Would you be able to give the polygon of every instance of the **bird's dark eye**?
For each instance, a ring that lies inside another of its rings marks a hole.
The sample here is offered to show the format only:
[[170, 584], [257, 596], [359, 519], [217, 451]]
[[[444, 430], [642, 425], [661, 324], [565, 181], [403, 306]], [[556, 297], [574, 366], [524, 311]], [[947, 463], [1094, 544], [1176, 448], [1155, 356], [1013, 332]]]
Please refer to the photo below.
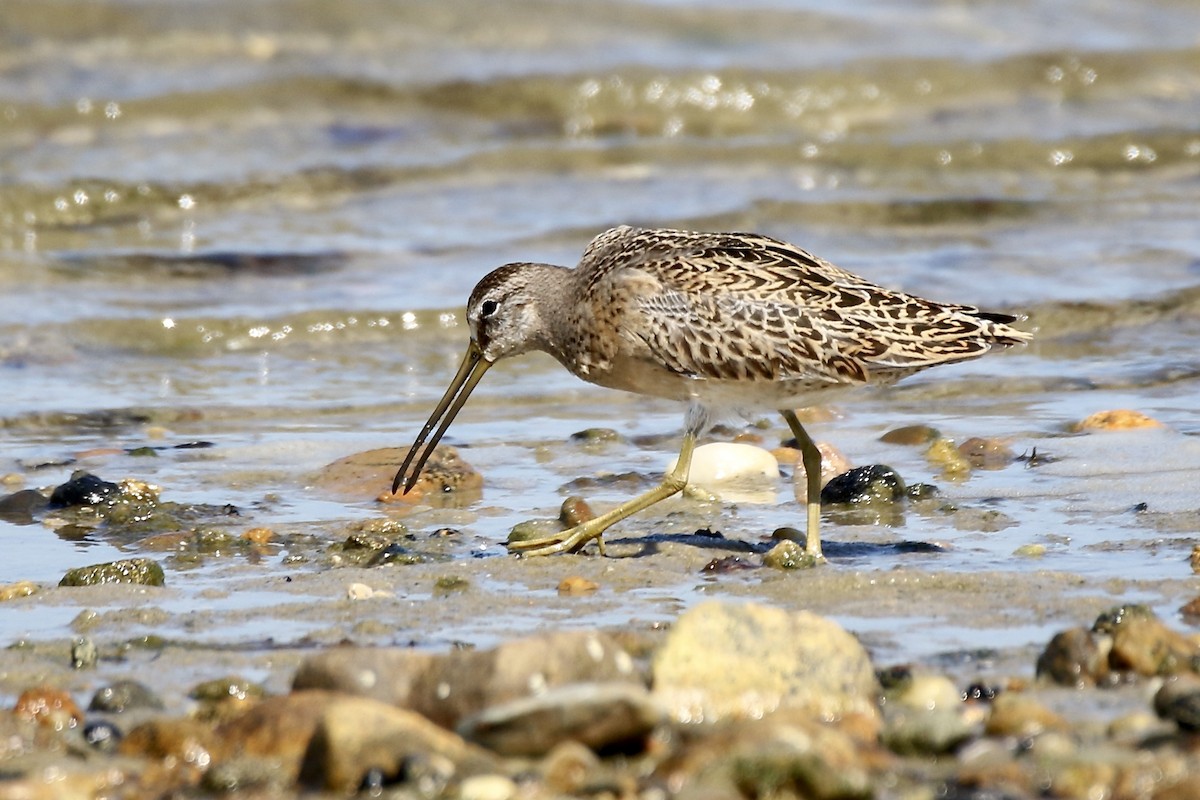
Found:
[[498, 303], [494, 300], [489, 299], [483, 302], [480, 307], [480, 318], [486, 318], [492, 316], [498, 309]]

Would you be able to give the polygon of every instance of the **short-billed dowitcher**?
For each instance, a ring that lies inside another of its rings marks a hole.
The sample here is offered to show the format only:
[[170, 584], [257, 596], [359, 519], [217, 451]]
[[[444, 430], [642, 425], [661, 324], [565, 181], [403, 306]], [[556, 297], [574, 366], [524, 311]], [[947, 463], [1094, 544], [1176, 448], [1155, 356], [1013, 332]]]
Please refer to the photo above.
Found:
[[1009, 326], [1018, 317], [981, 311], [970, 305], [945, 304], [882, 288], [785, 242], [749, 233], [704, 233], [622, 226], [595, 237], [574, 269], [538, 263], [512, 263], [497, 268], [476, 284], [466, 307], [471, 340], [455, 377], [418, 436], [394, 479], [393, 490], [412, 488], [424, 464], [484, 373], [498, 360], [538, 349], [551, 355], [576, 376], [598, 385], [688, 402], [682, 446], [676, 465], [657, 487], [559, 535], [508, 545], [531, 556], [578, 550], [594, 538], [603, 554], [602, 534], [615, 523], [684, 489], [696, 440], [723, 411], [779, 410], [799, 444], [807, 485], [807, 553], [820, 559], [820, 452], [792, 410], [832, 388], [892, 382], [930, 366], [982, 356], [994, 348], [1027, 342], [1031, 335]]

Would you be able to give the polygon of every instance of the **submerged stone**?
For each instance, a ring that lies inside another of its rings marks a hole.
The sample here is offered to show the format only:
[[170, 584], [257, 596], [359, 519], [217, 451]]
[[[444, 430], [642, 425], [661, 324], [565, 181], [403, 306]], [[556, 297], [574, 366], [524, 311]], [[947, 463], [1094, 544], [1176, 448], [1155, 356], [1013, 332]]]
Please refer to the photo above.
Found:
[[0, 520], [14, 524], [23, 525], [32, 523], [37, 515], [46, 510], [51, 502], [39, 492], [31, 489], [24, 489], [0, 498]]
[[942, 436], [939, 430], [930, 426], [922, 424], [914, 424], [893, 429], [883, 434], [879, 440], [885, 443], [912, 446], [931, 443]]

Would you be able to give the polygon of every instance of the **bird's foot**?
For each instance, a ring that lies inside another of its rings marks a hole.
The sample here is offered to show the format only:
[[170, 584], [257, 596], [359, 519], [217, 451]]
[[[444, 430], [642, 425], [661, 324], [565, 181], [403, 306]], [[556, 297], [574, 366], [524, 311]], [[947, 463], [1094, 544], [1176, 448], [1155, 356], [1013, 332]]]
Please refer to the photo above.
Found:
[[595, 540], [601, 556], [606, 555], [602, 535], [607, 526], [593, 525], [593, 520], [547, 537], [506, 542], [509, 550], [528, 556], [543, 556], [567, 552], [572, 553], [579, 552], [590, 541]]

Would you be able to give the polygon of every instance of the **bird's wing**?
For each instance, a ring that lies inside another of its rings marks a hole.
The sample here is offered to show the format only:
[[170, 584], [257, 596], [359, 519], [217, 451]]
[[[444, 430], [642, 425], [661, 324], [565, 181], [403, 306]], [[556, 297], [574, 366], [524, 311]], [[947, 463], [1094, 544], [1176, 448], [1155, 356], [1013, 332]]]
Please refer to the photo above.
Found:
[[716, 379], [806, 380], [818, 385], [866, 382], [872, 371], [906, 371], [983, 354], [996, 345], [1023, 341], [1024, 335], [970, 306], [938, 303], [880, 287], [789, 244], [755, 234], [738, 233], [718, 234], [616, 228], [596, 238], [586, 252], [580, 267], [592, 269], [593, 280], [611, 282], [604, 295], [624, 298], [628, 307], [622, 335], [649, 349], [654, 358], [678, 373]]

